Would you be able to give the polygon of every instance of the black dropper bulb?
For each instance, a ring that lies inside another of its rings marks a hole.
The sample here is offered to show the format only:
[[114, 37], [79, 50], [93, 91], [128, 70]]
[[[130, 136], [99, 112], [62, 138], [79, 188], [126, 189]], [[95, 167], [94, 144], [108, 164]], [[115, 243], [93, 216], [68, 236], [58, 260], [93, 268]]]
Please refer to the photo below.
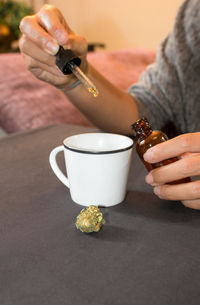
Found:
[[75, 63], [76, 66], [80, 66], [81, 62], [81, 59], [75, 55], [73, 51], [71, 49], [67, 49], [65, 50], [61, 45], [58, 52], [56, 55], [56, 64], [61, 71], [66, 75], [71, 74]]

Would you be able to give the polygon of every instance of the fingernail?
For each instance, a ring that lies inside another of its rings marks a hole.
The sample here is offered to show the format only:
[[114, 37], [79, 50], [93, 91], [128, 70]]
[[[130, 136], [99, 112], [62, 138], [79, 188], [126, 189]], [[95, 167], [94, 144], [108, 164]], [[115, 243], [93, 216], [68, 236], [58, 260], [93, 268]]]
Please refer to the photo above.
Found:
[[144, 160], [148, 162], [151, 162], [153, 159], [154, 151], [153, 153], [152, 149], [148, 149], [150, 150], [146, 150], [148, 151], [144, 153], [146, 154], [143, 155]]
[[155, 194], [155, 195], [160, 196], [161, 192], [160, 187], [158, 186], [153, 188], [155, 189], [153, 190]]
[[56, 42], [54, 43], [51, 41], [49, 41], [46, 45], [46, 50], [49, 54], [53, 55], [57, 54], [58, 50], [59, 50], [59, 46]]
[[145, 179], [146, 183], [151, 184], [153, 184], [154, 180], [153, 182], [153, 177], [151, 173], [147, 175]]

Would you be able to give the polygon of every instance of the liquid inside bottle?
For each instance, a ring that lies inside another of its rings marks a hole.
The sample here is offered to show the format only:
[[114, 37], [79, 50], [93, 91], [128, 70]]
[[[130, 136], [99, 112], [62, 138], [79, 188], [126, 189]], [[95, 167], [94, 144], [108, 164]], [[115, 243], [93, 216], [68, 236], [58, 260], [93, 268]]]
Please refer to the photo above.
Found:
[[[146, 162], [143, 158], [144, 153], [150, 148], [160, 143], [164, 142], [168, 140], [168, 138], [166, 134], [159, 130], [152, 130], [151, 126], [146, 118], [142, 118], [135, 122], [132, 126], [133, 131], [136, 133], [137, 142], [136, 146], [136, 150], [140, 158], [144, 164], [148, 171], [150, 171], [155, 168], [169, 164], [178, 160], [178, 157], [174, 157], [169, 159], [164, 160], [160, 162], [154, 163], [150, 163]], [[170, 182], [169, 184], [176, 184], [190, 182], [190, 178], [184, 178], [177, 181]]]

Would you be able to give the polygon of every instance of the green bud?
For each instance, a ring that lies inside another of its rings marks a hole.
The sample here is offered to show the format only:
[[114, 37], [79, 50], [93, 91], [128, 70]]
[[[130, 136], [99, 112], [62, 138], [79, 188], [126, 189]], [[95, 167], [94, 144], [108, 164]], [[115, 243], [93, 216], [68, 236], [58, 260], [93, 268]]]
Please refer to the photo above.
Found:
[[95, 232], [99, 232], [100, 229], [103, 224], [105, 224], [105, 220], [103, 219], [103, 215], [97, 206], [94, 206], [92, 205], [87, 208], [81, 210], [80, 214], [77, 216], [76, 221], [76, 228], [83, 232], [88, 233]]

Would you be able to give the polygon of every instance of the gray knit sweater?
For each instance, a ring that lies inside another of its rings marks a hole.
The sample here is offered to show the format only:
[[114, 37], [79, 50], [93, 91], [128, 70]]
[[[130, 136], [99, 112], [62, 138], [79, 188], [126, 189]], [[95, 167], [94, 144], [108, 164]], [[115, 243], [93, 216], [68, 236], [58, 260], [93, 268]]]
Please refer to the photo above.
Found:
[[173, 122], [180, 133], [200, 131], [200, 0], [185, 0], [178, 13], [172, 33], [164, 40], [159, 48], [155, 64], [149, 66], [146, 71], [142, 74], [138, 83], [133, 85], [129, 88], [129, 93], [136, 98], [139, 110], [140, 117], [145, 116], [148, 118], [154, 129], [162, 129], [164, 125]]

